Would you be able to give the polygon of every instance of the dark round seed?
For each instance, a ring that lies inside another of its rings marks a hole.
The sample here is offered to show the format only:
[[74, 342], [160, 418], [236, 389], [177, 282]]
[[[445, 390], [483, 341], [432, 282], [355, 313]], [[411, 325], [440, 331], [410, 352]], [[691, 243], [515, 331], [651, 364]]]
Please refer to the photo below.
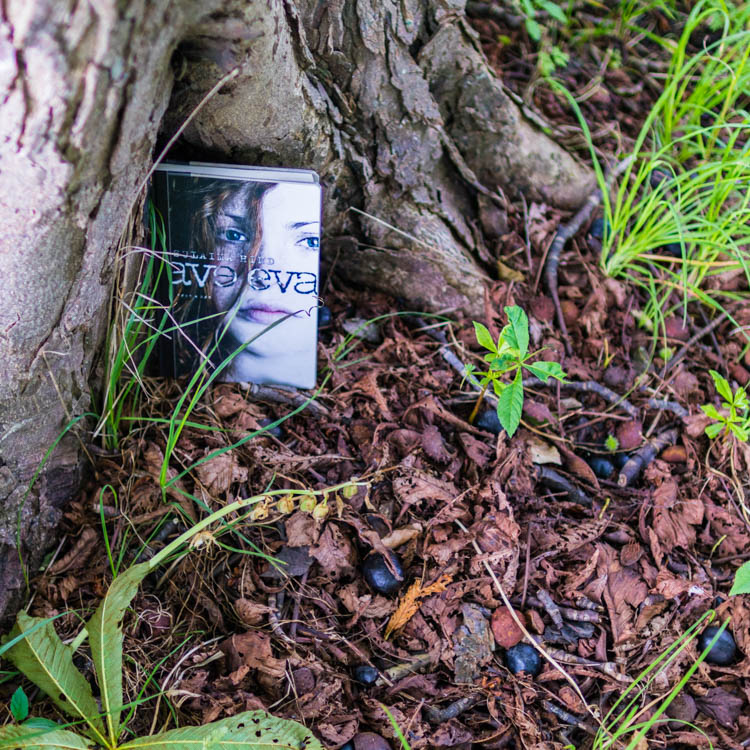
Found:
[[614, 474], [615, 466], [611, 460], [602, 456], [594, 456], [587, 460], [589, 465], [597, 477], [603, 479], [608, 479]]
[[682, 258], [682, 247], [680, 243], [676, 242], [672, 242], [664, 245], [659, 248], [662, 254], [665, 254], [675, 258]]
[[630, 458], [630, 455], [626, 453], [618, 453], [613, 455], [613, 461], [615, 466], [618, 470], [622, 469]]
[[[282, 439], [284, 434], [281, 426], [277, 425], [276, 426], [266, 430], [265, 433], [272, 435], [278, 439]], [[259, 425], [262, 427], [266, 427], [276, 420], [265, 418], [259, 421]]]
[[[371, 588], [378, 593], [386, 595], [392, 595], [398, 592], [401, 587], [403, 581], [396, 578], [388, 567], [383, 556], [378, 553], [371, 553], [364, 561], [362, 565], [362, 572], [366, 581]], [[395, 553], [391, 551], [389, 554], [395, 571], [403, 578], [403, 571], [399, 560]]]
[[379, 673], [377, 669], [369, 665], [360, 665], [355, 667], [353, 671], [354, 678], [359, 682], [365, 685], [371, 685], [375, 683], [379, 676]]
[[332, 315], [330, 309], [326, 306], [322, 306], [318, 308], [318, 327], [321, 328], [331, 325], [332, 319]]
[[478, 428], [498, 435], [503, 429], [495, 409], [489, 409], [482, 412], [476, 420], [475, 424]]
[[593, 220], [589, 228], [588, 234], [601, 242], [609, 235], [610, 229], [609, 223], [604, 217], [599, 217]]
[[523, 671], [528, 673], [534, 677], [540, 673], [541, 669], [541, 659], [537, 650], [527, 643], [520, 643], [507, 650], [505, 659], [507, 667], [512, 674], [517, 674]]
[[[735, 659], [737, 650], [735, 641], [732, 635], [728, 630], [724, 630], [707, 655], [705, 661], [712, 664], [723, 666], [731, 664]], [[708, 626], [701, 635], [699, 640], [699, 644], [701, 651], [705, 650], [716, 635], [719, 630], [719, 626]]]
[[338, 750], [355, 750], [354, 745], [352, 741], [349, 741]]

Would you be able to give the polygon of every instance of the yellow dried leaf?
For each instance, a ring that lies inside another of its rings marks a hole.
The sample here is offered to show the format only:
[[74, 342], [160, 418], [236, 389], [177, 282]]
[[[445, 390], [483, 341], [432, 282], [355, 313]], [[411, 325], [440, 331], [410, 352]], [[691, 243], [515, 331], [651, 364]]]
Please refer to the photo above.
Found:
[[416, 613], [424, 599], [433, 594], [440, 593], [445, 590], [452, 580], [450, 575], [442, 575], [437, 581], [423, 588], [421, 579], [416, 579], [409, 588], [388, 622], [385, 633], [385, 639], [389, 638], [391, 634], [403, 628]]

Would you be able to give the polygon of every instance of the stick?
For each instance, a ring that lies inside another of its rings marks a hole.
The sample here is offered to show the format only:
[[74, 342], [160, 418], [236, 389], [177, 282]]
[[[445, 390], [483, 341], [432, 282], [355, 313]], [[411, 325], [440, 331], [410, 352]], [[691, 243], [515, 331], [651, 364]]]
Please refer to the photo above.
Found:
[[[635, 419], [638, 417], [639, 413], [637, 408], [624, 398], [605, 386], [593, 381], [555, 381], [555, 385], [559, 382], [559, 388], [583, 392], [589, 392], [597, 394], [605, 400], [613, 405], [619, 406], [630, 416]], [[524, 378], [523, 383], [524, 387], [535, 387], [541, 385], [549, 385], [552, 381], [546, 384], [536, 378]]]
[[543, 465], [537, 467], [537, 477], [541, 482], [554, 491], [567, 493], [570, 500], [584, 506], [589, 507], [593, 504], [591, 498], [566, 478], [549, 467]]
[[618, 476], [617, 483], [619, 487], [625, 487], [632, 483], [640, 474], [643, 469], [648, 466], [661, 451], [668, 446], [675, 443], [678, 436], [678, 432], [676, 428], [670, 428], [646, 443], [634, 453], [622, 468]]

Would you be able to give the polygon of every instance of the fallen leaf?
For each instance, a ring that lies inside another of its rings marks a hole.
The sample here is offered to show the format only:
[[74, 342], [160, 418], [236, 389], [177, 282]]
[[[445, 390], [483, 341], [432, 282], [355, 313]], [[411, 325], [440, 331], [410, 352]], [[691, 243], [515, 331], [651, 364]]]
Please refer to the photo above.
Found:
[[560, 455], [557, 449], [554, 445], [547, 443], [534, 436], [526, 440], [527, 451], [527, 455], [530, 462], [536, 464], [552, 464], [561, 465], [561, 460]]
[[385, 639], [389, 638], [391, 634], [404, 627], [419, 609], [422, 600], [433, 594], [440, 593], [446, 589], [452, 578], [447, 575], [442, 575], [437, 581], [423, 588], [421, 579], [416, 579], [406, 592], [395, 611], [388, 622], [385, 633]]

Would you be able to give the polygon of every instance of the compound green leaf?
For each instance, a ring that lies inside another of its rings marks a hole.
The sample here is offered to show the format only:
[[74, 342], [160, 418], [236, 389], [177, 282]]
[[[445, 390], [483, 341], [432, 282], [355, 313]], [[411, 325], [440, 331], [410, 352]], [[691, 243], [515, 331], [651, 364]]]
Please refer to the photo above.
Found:
[[101, 603], [87, 625], [90, 646], [100, 688], [102, 707], [107, 725], [107, 732], [112, 746], [116, 743], [120, 728], [120, 717], [123, 702], [122, 687], [122, 649], [123, 641], [122, 620], [126, 610], [137, 593], [139, 584], [151, 569], [150, 563], [142, 563], [133, 566], [115, 578]]
[[717, 391], [727, 402], [732, 403], [733, 399], [731, 388], [727, 380], [716, 371], [714, 370], [709, 370], [714, 382]]
[[[98, 740], [103, 740], [103, 726], [90, 685], [74, 665], [72, 659], [72, 650], [61, 641], [55, 630], [51, 621], [32, 617], [23, 612], [19, 612], [13, 629], [9, 635], [9, 640], [25, 633], [26, 637], [18, 641], [5, 655], [22, 673], [48, 695], [61, 710], [73, 718], [84, 720]], [[45, 623], [39, 627], [40, 622]]]
[[519, 368], [513, 381], [504, 387], [498, 399], [497, 413], [501, 424], [510, 438], [512, 437], [519, 425], [522, 412], [524, 398], [521, 369]]
[[276, 718], [262, 711], [248, 711], [237, 715], [198, 727], [184, 727], [153, 736], [137, 738], [120, 746], [119, 750], [299, 750], [325, 750], [309, 730], [303, 725], [293, 721]]
[[483, 324], [473, 321], [477, 342], [483, 347], [494, 353], [497, 351], [495, 344], [489, 331]]
[[564, 380], [565, 374], [558, 362], [548, 361], [539, 361], [532, 364], [525, 364], [524, 366], [543, 382], [547, 382], [550, 377], [560, 380]]
[[732, 588], [730, 591], [730, 596], [744, 594], [750, 594], [750, 561], [747, 561], [737, 570]]
[[521, 360], [525, 359], [528, 352], [529, 338], [529, 327], [527, 315], [521, 307], [517, 306], [505, 306], [504, 310], [508, 317], [510, 330], [506, 334], [506, 339], [509, 345], [518, 351]]
[[10, 724], [0, 728], [0, 750], [15, 750], [20, 747], [26, 750], [87, 750], [90, 744], [83, 737], [70, 731], [59, 729], [41, 729], [27, 725]]

